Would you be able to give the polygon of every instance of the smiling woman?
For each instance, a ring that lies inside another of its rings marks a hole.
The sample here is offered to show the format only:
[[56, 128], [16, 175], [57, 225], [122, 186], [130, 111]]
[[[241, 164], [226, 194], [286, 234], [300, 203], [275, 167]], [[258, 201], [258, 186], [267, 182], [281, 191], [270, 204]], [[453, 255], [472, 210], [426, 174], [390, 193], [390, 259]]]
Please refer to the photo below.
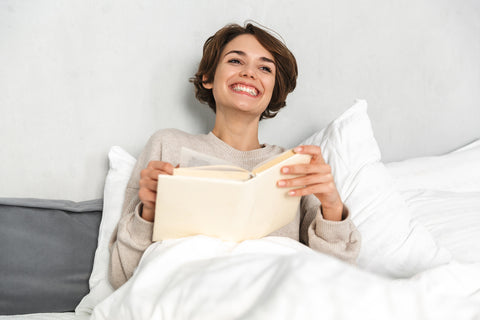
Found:
[[[215, 125], [209, 134], [194, 135], [175, 129], [160, 130], [151, 137], [138, 159], [128, 184], [121, 218], [110, 242], [111, 258], [109, 275], [111, 284], [117, 289], [131, 277], [144, 252], [151, 243], [156, 204], [159, 175], [172, 175], [175, 167], [182, 163], [182, 149], [186, 148], [240, 167], [249, 171], [259, 164], [284, 152], [284, 148], [259, 142], [258, 135], [259, 123], [261, 119], [274, 117], [286, 104], [286, 96], [295, 89], [298, 71], [295, 58], [284, 44], [267, 31], [248, 23], [245, 27], [237, 25], [227, 25], [206, 41], [198, 71], [192, 79], [196, 90], [196, 96], [200, 101], [208, 104], [215, 113]], [[330, 167], [325, 161], [318, 146], [309, 145], [296, 147], [294, 152], [311, 155], [311, 161], [306, 164], [285, 165], [281, 169], [282, 179], [272, 183], [272, 188], [285, 188], [285, 196], [302, 198], [294, 220], [270, 234], [292, 238], [318, 251], [330, 254], [354, 264], [360, 248], [360, 235], [350, 219], [349, 212], [343, 204], [334, 182]], [[192, 196], [185, 192], [183, 201], [191, 201]], [[176, 207], [171, 214], [174, 220]], [[170, 190], [158, 190], [167, 194]]]
[[[227, 44], [223, 50], [216, 68], [213, 81], [209, 82], [207, 76], [203, 76], [203, 87], [211, 92], [214, 97], [216, 116], [215, 126], [212, 131], [219, 138], [225, 137], [229, 135], [226, 130], [237, 135], [245, 134], [244, 128], [250, 128], [251, 136], [258, 136], [258, 122], [270, 103], [275, 85], [275, 66], [273, 56], [258, 42], [254, 36], [245, 34], [235, 38]], [[247, 139], [255, 144], [251, 147], [259, 147], [259, 143], [253, 139]], [[237, 148], [248, 148], [248, 146], [242, 146], [238, 145]]]
[[[216, 102], [211, 91], [202, 85], [206, 83], [213, 83], [216, 69], [220, 61], [225, 58], [233, 63], [241, 64], [245, 54], [243, 50], [234, 49], [230, 42], [243, 35], [249, 35], [256, 40], [257, 49], [263, 50], [265, 56], [259, 55], [259, 68], [266, 72], [269, 68], [275, 76], [275, 83], [271, 99], [267, 109], [262, 114], [260, 119], [269, 118], [273, 118], [279, 110], [286, 105], [285, 101], [288, 94], [295, 89], [298, 72], [296, 60], [294, 56], [286, 46], [268, 32], [250, 23], [244, 27], [234, 24], [228, 25], [220, 30], [206, 41], [203, 50], [203, 56], [196, 74], [191, 80], [195, 86], [197, 99], [202, 102], [207, 103], [215, 112], [216, 108]], [[227, 44], [232, 50], [226, 50]]]
[[[212, 91], [213, 96], [215, 97], [216, 113], [226, 113], [229, 108], [243, 112], [248, 112], [255, 118], [259, 118], [267, 107], [271, 99], [275, 83], [275, 65], [273, 61], [273, 57], [256, 39], [253, 35], [242, 35], [237, 37], [227, 44], [222, 53], [214, 75], [213, 81], [209, 82], [206, 75], [203, 76], [203, 87]], [[243, 97], [251, 98], [253, 99], [242, 99]], [[239, 50], [235, 48], [243, 48], [243, 50]]]

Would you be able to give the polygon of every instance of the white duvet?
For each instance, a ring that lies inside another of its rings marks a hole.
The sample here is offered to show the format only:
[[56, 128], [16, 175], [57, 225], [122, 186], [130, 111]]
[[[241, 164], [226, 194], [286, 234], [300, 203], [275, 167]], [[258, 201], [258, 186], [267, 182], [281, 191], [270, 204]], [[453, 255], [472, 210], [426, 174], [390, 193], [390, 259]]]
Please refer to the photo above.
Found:
[[318, 253], [289, 238], [268, 237], [237, 244], [203, 236], [196, 236], [153, 244], [146, 251], [133, 277], [124, 285], [95, 308], [91, 319], [303, 319], [480, 319], [480, 263], [463, 264], [451, 263], [431, 269], [408, 279], [390, 279], [372, 274], [328, 256]]

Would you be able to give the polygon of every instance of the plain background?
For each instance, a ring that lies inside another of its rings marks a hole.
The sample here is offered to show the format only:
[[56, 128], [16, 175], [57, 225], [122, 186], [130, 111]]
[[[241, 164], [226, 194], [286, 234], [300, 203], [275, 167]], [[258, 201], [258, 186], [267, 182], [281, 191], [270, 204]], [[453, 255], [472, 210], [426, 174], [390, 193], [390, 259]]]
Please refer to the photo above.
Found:
[[366, 98], [375, 135], [385, 162], [421, 156], [442, 154], [480, 138], [480, 2], [476, 0], [456, 1], [452, 0], [364, 1], [329, 0], [319, 1], [254, 0], [238, 1], [155, 1], [105, 0], [38, 1], [0, 0], [0, 196], [80, 200], [101, 198], [108, 165], [107, 154], [111, 146], [118, 145], [137, 157], [151, 133], [161, 128], [174, 127], [193, 133], [206, 133], [212, 128], [214, 117], [209, 108], [195, 101], [193, 87], [188, 80], [196, 71], [204, 41], [225, 24], [232, 22], [243, 24], [249, 18], [278, 32], [295, 55], [299, 66], [298, 88], [287, 98], [287, 107], [275, 118], [261, 123], [261, 141], [290, 147], [322, 128], [353, 104], [356, 98]]

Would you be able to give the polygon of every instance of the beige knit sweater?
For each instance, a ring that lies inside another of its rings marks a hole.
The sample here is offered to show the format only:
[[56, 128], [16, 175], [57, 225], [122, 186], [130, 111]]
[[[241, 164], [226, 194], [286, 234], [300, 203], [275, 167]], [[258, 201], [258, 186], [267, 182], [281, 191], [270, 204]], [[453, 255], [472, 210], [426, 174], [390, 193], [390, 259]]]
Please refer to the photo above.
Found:
[[[109, 280], [114, 288], [118, 288], [132, 276], [144, 252], [152, 242], [153, 223], [140, 218], [139, 210], [141, 203], [138, 196], [140, 173], [153, 159], [168, 162], [175, 166], [179, 163], [181, 148], [185, 147], [222, 159], [246, 169], [251, 170], [255, 165], [284, 151], [281, 147], [265, 144], [262, 148], [250, 151], [240, 151], [233, 148], [218, 138], [212, 133], [201, 135], [192, 135], [179, 130], [171, 129], [165, 129], [157, 132], [151, 137], [138, 159], [127, 186], [121, 218], [110, 240], [110, 247], [111, 255], [109, 271]], [[271, 234], [273, 236], [284, 236], [300, 241], [315, 250], [332, 255], [350, 263], [354, 263], [360, 250], [360, 235], [349, 217], [348, 210], [344, 211], [343, 221], [331, 221], [323, 219], [320, 209], [320, 203], [315, 196], [310, 195], [302, 198], [301, 204], [296, 219], [289, 224]]]

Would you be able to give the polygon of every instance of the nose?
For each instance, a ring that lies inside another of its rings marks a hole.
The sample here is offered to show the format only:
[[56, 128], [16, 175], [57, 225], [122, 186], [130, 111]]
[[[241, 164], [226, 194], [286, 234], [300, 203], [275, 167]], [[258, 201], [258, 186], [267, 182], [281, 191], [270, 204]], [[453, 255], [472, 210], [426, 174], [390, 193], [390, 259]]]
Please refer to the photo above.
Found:
[[255, 71], [249, 66], [247, 65], [245, 65], [243, 69], [241, 71], [241, 76], [243, 77], [252, 78], [250, 79], [255, 79], [256, 77]]

